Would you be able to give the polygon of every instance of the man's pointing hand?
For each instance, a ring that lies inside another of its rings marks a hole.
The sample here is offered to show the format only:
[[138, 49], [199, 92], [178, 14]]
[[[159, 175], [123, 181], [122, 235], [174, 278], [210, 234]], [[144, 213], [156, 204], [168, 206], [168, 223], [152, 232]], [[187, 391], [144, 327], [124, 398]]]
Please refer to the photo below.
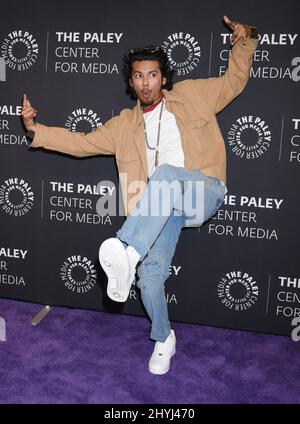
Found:
[[233, 30], [233, 34], [231, 36], [231, 41], [232, 45], [236, 44], [241, 37], [245, 46], [246, 42], [246, 38], [249, 37], [250, 33], [250, 27], [247, 25], [234, 21], [231, 20], [225, 15], [223, 19], [226, 24]]
[[23, 122], [25, 126], [28, 131], [35, 131], [36, 123], [35, 125], [34, 119], [37, 115], [37, 110], [31, 106], [30, 102], [26, 95], [24, 93], [22, 107], [22, 112], [21, 114]]

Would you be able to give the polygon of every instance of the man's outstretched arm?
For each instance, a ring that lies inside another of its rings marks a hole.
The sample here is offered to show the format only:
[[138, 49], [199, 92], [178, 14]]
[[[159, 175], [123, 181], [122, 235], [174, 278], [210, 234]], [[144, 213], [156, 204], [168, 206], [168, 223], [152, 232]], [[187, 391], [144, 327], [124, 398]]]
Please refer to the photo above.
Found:
[[38, 112], [31, 104], [26, 95], [24, 94], [22, 108], [22, 117], [24, 125], [28, 131], [28, 135], [34, 139], [29, 147], [42, 147], [46, 149], [60, 152], [79, 157], [84, 157], [102, 154], [110, 155], [115, 153], [115, 147], [113, 133], [117, 125], [118, 117], [113, 118], [96, 130], [87, 134], [76, 132], [71, 132], [63, 128], [55, 127], [50, 127], [34, 122]]
[[258, 42], [257, 38], [252, 38], [252, 27], [248, 25], [232, 21], [225, 15], [223, 19], [226, 24], [233, 30], [230, 40], [233, 47], [230, 56], [229, 54], [228, 66], [224, 75], [216, 78], [210, 78], [207, 80], [206, 95], [206, 102], [213, 108], [214, 113], [218, 113], [243, 91], [249, 79], [253, 58]]
[[234, 31], [231, 36], [232, 50], [229, 56], [227, 69], [224, 75], [219, 77], [212, 77], [204, 79], [186, 80], [186, 86], [189, 90], [186, 95], [196, 96], [204, 103], [211, 113], [216, 114], [222, 110], [226, 106], [243, 91], [249, 79], [253, 56], [257, 47], [258, 40], [251, 37], [255, 34], [254, 27], [229, 20], [228, 16], [224, 16], [224, 22]]

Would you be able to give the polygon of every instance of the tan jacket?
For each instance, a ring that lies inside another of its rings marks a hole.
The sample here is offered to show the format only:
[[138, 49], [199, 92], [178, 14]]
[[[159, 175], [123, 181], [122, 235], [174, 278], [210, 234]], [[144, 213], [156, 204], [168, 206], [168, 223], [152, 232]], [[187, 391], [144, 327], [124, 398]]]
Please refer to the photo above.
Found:
[[[226, 182], [226, 154], [224, 142], [215, 115], [220, 111], [242, 92], [248, 80], [253, 57], [257, 44], [257, 40], [249, 39], [244, 47], [242, 39], [233, 47], [226, 72], [222, 77], [191, 80], [187, 80], [174, 84], [173, 89], [169, 91], [163, 90], [167, 109], [174, 114], [181, 135], [182, 145], [185, 157], [185, 168], [189, 170], [195, 169], [200, 170], [206, 175], [214, 177]], [[114, 117], [94, 131], [87, 134], [77, 132], [73, 133], [63, 128], [49, 127], [38, 123], [31, 147], [40, 147], [65, 153], [78, 157], [83, 157], [102, 154], [115, 155], [119, 174], [124, 172], [127, 178], [120, 178], [122, 192], [126, 214], [131, 211], [142, 192], [133, 192], [134, 183], [130, 188], [130, 184], [136, 181], [147, 182], [147, 158], [144, 137], [144, 128], [139, 100], [133, 109], [124, 109], [118, 116]]]

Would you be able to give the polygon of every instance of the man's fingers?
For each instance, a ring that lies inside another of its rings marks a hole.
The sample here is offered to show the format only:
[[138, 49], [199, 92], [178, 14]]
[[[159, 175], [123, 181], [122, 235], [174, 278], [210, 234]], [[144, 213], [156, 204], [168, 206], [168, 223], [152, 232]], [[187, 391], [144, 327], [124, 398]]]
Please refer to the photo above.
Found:
[[29, 108], [25, 108], [22, 113], [22, 117], [27, 120], [27, 119], [31, 119], [35, 117], [37, 114], [37, 110], [31, 107]]
[[224, 18], [223, 18], [225, 22], [230, 28], [234, 30], [235, 29], [235, 25], [237, 25], [232, 21], [225, 15], [224, 14]]
[[29, 100], [26, 95], [25, 93], [23, 97], [23, 102], [22, 106], [25, 107], [31, 107], [31, 105]]
[[26, 95], [25, 94], [23, 95], [22, 110], [21, 114], [23, 122], [26, 128], [30, 130], [35, 124], [34, 121], [37, 115], [37, 110], [33, 107], [31, 105]]
[[30, 103], [25, 93], [25, 107], [29, 107], [30, 105]]
[[231, 36], [233, 43], [235, 41], [239, 34], [239, 31], [237, 30], [235, 30], [232, 35], [232, 38]]
[[228, 15], [224, 15], [223, 20], [224, 18], [225, 23], [228, 24], [230, 23], [230, 19], [226, 16]]
[[233, 46], [238, 40], [237, 35], [235, 35], [231, 37], [231, 42]]
[[34, 109], [32, 108], [28, 110], [23, 114], [28, 117], [29, 117], [33, 115], [36, 115], [37, 113], [38, 112]]
[[239, 40], [241, 38], [243, 39], [243, 43], [245, 46], [246, 42], [247, 34], [247, 30], [245, 25], [238, 22], [232, 21], [225, 15], [224, 15], [223, 19], [226, 24], [232, 29], [233, 29], [233, 32], [230, 38], [231, 43], [232, 45], [236, 44]]
[[231, 38], [231, 41], [233, 45], [242, 37], [242, 32], [240, 27], [239, 29], [234, 32]]

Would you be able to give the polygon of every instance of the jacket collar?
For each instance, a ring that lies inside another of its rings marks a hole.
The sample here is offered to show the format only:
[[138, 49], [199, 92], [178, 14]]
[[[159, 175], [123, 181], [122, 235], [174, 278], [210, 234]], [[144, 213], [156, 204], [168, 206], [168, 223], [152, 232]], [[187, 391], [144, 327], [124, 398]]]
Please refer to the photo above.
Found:
[[[169, 102], [171, 103], [173, 102], [182, 103], [183, 105], [184, 101], [183, 98], [173, 89], [170, 91], [163, 89], [162, 91], [166, 102], [167, 107]], [[136, 106], [133, 109], [133, 131], [136, 131], [137, 127], [142, 124], [142, 112], [140, 100], [138, 98]]]

